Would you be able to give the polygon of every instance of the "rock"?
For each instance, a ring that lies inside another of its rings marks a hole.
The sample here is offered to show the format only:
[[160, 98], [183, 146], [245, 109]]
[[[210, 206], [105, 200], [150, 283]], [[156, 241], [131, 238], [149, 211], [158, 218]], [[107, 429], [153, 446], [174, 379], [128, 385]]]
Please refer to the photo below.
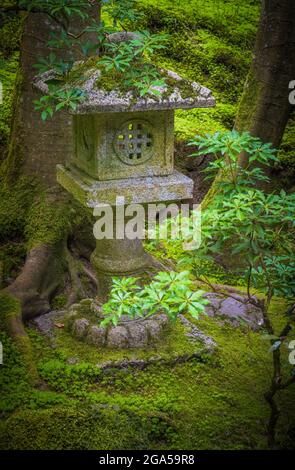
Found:
[[133, 348], [136, 347], [143, 347], [147, 346], [148, 342], [148, 335], [146, 325], [142, 322], [131, 322], [126, 325], [126, 327], [128, 330], [129, 334], [128, 343], [129, 343], [129, 347]]
[[100, 322], [103, 317], [100, 313], [101, 311], [101, 305], [94, 298], [90, 303], [90, 299], [85, 299], [70, 310], [66, 317], [66, 328], [73, 336], [97, 347], [122, 348], [122, 349], [135, 348], [142, 348], [153, 344], [160, 339], [162, 330], [169, 324], [169, 319], [166, 315], [161, 313], [147, 318], [143, 318], [139, 317], [131, 320], [127, 316], [123, 316], [117, 326], [111, 324], [106, 328], [100, 327]]
[[82, 338], [86, 336], [90, 324], [89, 321], [85, 318], [82, 318], [75, 320], [73, 326], [73, 331], [76, 337], [77, 336], [78, 338]]
[[78, 359], [74, 357], [71, 357], [67, 359], [67, 363], [70, 365], [73, 365], [78, 363]]
[[168, 319], [167, 315], [163, 314], [159, 314], [154, 317], [155, 321], [157, 321], [161, 327], [163, 327], [169, 323], [169, 319]]
[[207, 293], [203, 296], [209, 300], [210, 304], [206, 306], [206, 313], [210, 316], [224, 318], [231, 322], [233, 326], [240, 326], [246, 323], [252, 330], [257, 331], [264, 324], [262, 312], [261, 310], [250, 303], [247, 297], [237, 294], [233, 294], [229, 297], [216, 293]]
[[184, 326], [185, 326], [187, 330], [186, 335], [190, 340], [195, 341], [201, 341], [206, 347], [208, 352], [213, 352], [215, 349], [217, 345], [215, 341], [209, 336], [208, 336], [198, 329], [196, 325], [195, 325], [187, 319], [184, 315], [180, 314], [179, 319]]
[[158, 340], [160, 337], [163, 327], [160, 323], [152, 319], [145, 321], [145, 324], [148, 336], [151, 341]]
[[207, 293], [203, 296], [211, 303], [206, 306], [206, 313], [210, 316], [214, 316], [214, 315], [216, 311], [220, 307], [221, 303], [224, 298], [221, 294], [211, 293]]
[[240, 296], [237, 298], [226, 298], [223, 302], [222, 300], [221, 306], [218, 312], [219, 315], [224, 316], [230, 319], [234, 325], [238, 326], [245, 321], [253, 330], [258, 330], [263, 324], [263, 318], [261, 310], [257, 308], [251, 304], [247, 303], [247, 299]]
[[124, 348], [128, 347], [129, 342], [128, 339], [128, 333], [125, 327], [121, 326], [116, 326], [118, 327], [111, 327], [109, 331], [107, 337], [107, 344], [109, 347], [118, 348]]
[[93, 325], [88, 332], [86, 340], [89, 344], [93, 344], [97, 346], [104, 346], [106, 341], [106, 329], [95, 325]]
[[31, 321], [31, 324], [38, 328], [39, 331], [44, 334], [51, 337], [53, 334], [54, 326], [55, 322], [59, 320], [64, 318], [65, 312], [65, 311], [60, 310], [62, 311], [52, 311], [35, 318], [35, 319]]

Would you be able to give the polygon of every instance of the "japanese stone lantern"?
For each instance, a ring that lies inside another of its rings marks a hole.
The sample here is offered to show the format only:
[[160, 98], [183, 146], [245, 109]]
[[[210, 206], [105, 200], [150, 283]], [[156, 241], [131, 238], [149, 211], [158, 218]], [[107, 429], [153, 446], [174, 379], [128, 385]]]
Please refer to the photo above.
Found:
[[[167, 203], [193, 198], [193, 181], [174, 168], [174, 109], [202, 108], [213, 107], [215, 103], [210, 91], [196, 83], [184, 79], [172, 72], [168, 72], [169, 87], [163, 89], [160, 97], [151, 95], [135, 99], [132, 92], [123, 95], [121, 91], [106, 91], [97, 87], [100, 73], [97, 69], [87, 70], [87, 77], [81, 87], [87, 97], [72, 111], [74, 131], [75, 149], [71, 159], [67, 164], [57, 166], [57, 179], [60, 184], [86, 207], [94, 209], [98, 204], [116, 205], [118, 196], [127, 204]], [[144, 251], [141, 240], [116, 239], [110, 240], [97, 240], [96, 249], [92, 256], [92, 263], [97, 273], [101, 292], [106, 292], [109, 279], [113, 276], [131, 275], [143, 271], [151, 263], [151, 259]], [[36, 85], [41, 91], [46, 91], [46, 80], [40, 80]]]

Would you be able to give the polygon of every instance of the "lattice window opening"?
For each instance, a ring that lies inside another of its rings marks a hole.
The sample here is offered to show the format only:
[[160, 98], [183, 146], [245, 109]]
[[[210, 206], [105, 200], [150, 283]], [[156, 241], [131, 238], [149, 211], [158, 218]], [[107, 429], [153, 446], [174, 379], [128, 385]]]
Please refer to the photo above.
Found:
[[115, 141], [115, 146], [117, 150], [117, 153], [120, 159], [129, 164], [140, 164], [147, 160], [151, 157], [153, 146], [153, 134], [152, 132], [145, 123], [130, 122], [122, 129], [118, 132]]

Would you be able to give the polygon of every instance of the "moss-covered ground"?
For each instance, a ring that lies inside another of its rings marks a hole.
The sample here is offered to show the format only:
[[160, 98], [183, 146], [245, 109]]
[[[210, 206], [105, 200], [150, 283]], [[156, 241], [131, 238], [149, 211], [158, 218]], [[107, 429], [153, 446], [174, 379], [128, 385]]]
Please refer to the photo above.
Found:
[[[217, 341], [218, 347], [215, 354], [174, 366], [152, 365], [143, 370], [131, 369], [102, 371], [97, 365], [103, 360], [120, 359], [137, 353], [97, 351], [94, 347], [72, 339], [65, 331], [59, 330], [54, 348], [48, 338], [41, 335], [34, 330], [28, 328], [39, 373], [44, 383], [40, 390], [33, 388], [15, 344], [4, 331], [0, 332], [4, 353], [4, 363], [1, 367], [1, 390], [0, 411], [2, 419], [0, 430], [0, 447], [7, 449], [121, 449], [140, 448], [169, 449], [259, 449], [266, 448], [266, 424], [269, 411], [263, 397], [271, 376], [271, 356], [268, 351], [268, 342], [261, 339], [262, 334], [220, 323], [204, 316], [196, 325]], [[294, 430], [294, 389], [290, 388], [279, 396], [282, 413], [279, 426], [279, 444], [284, 447], [292, 447]], [[159, 349], [139, 353], [141, 358], [174, 348], [183, 348], [183, 334], [168, 334]], [[280, 328], [284, 320], [281, 314], [284, 309], [284, 301], [277, 299], [272, 303], [272, 313], [276, 327]], [[284, 350], [283, 367], [288, 369], [287, 350]], [[0, 297], [0, 308], [5, 310], [5, 299]], [[73, 358], [77, 361], [73, 364], [69, 364]]]

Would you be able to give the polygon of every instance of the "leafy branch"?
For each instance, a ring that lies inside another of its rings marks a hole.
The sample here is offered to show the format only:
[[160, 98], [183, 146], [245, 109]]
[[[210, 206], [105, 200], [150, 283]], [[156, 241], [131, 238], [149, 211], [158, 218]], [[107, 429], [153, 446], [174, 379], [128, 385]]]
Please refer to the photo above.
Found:
[[159, 272], [150, 284], [140, 288], [137, 283], [138, 279], [134, 277], [118, 279], [114, 278], [109, 301], [103, 305], [103, 313], [106, 317], [101, 323], [102, 326], [106, 326], [111, 323], [117, 325], [123, 315], [133, 318], [147, 317], [160, 313], [164, 313], [169, 317], [171, 321], [175, 321], [178, 315], [183, 312], [189, 313], [192, 317], [197, 319], [201, 313], [205, 312], [205, 306], [208, 302], [203, 296], [203, 291], [200, 290], [196, 291], [191, 290], [193, 283], [189, 272], [185, 271], [180, 273], [172, 272]]
[[[283, 297], [294, 304], [295, 296], [295, 193], [287, 194], [283, 189], [278, 193], [268, 194], [257, 188], [257, 182], [269, 180], [259, 165], [268, 166], [277, 159], [275, 149], [246, 133], [231, 131], [204, 137], [197, 137], [189, 143], [200, 148], [191, 156], [200, 156], [206, 154], [215, 154], [215, 159], [206, 170], [211, 178], [218, 172], [222, 175], [216, 182], [217, 188], [214, 199], [202, 213], [202, 244], [191, 260], [184, 256], [179, 265], [191, 265], [195, 274], [202, 279], [202, 271], [197, 267], [198, 259], [213, 260], [218, 253], [228, 253], [233, 259], [238, 256], [244, 262], [238, 264], [238, 271], [243, 271], [247, 281], [248, 303], [261, 309], [273, 359], [273, 377], [269, 389], [265, 394], [265, 398], [270, 406], [271, 410], [268, 426], [268, 443], [271, 448], [275, 447], [276, 427], [279, 416], [279, 412], [275, 399], [276, 393], [294, 383], [294, 370], [291, 371], [291, 377], [283, 382], [280, 348], [292, 330], [294, 322], [294, 306], [286, 312], [287, 322], [279, 335], [275, 335], [272, 319], [269, 312], [270, 303], [274, 295]], [[245, 151], [249, 156], [249, 164], [243, 169], [239, 163], [239, 155]], [[255, 287], [265, 294], [262, 299], [253, 296], [251, 291]]]

